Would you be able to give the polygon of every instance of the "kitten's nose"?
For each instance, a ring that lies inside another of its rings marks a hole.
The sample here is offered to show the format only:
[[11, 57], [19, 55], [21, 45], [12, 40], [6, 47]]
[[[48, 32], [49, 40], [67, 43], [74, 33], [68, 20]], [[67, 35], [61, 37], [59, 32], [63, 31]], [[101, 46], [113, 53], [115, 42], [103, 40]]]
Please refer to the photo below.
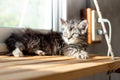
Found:
[[78, 33], [79, 34], [80, 33], [78, 29], [74, 28], [74, 31], [73, 29], [74, 33]]
[[78, 38], [79, 36], [79, 34], [74, 34], [73, 36], [74, 38]]

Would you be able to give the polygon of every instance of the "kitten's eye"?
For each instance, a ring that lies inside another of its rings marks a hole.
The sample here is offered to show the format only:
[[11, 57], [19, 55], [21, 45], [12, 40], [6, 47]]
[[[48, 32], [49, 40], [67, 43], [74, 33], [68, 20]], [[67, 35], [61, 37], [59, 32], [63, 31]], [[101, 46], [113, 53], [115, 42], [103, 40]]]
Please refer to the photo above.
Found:
[[71, 27], [70, 26], [69, 31], [72, 31], [73, 27]]
[[62, 33], [65, 35], [67, 35], [67, 32], [65, 31]]
[[65, 31], [63, 31], [63, 36], [66, 36], [67, 38], [68, 34], [66, 31]]
[[68, 29], [71, 31], [72, 29], [73, 28]]

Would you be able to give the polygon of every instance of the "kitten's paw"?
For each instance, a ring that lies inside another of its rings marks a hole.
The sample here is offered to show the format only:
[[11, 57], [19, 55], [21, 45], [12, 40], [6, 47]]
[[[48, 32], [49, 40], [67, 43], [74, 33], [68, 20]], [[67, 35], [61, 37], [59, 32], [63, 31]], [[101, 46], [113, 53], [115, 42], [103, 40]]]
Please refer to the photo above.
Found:
[[21, 57], [25, 55], [19, 50], [21, 49], [17, 48], [11, 53], [16, 57]]
[[38, 51], [34, 52], [40, 56], [44, 56], [45, 54], [45, 52], [40, 50], [36, 50]]
[[79, 58], [83, 59], [87, 59], [88, 57], [88, 53], [85, 51], [81, 50], [79, 53], [79, 51], [74, 54], [73, 57], [78, 58], [76, 59], [81, 59]]
[[83, 59], [87, 59], [89, 57], [87, 52], [82, 50], [81, 49], [81, 53], [79, 55], [80, 58]]

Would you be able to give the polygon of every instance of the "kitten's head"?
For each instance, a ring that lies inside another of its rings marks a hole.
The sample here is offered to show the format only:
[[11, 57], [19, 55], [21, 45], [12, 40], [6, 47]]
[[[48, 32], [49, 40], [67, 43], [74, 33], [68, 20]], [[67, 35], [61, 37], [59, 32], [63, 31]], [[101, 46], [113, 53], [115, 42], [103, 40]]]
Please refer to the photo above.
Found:
[[88, 25], [87, 20], [81, 20], [83, 21], [78, 20], [74, 20], [66, 21], [62, 19], [61, 18], [62, 27], [62, 31], [63, 35], [62, 36], [64, 40], [67, 44], [76, 44], [84, 42], [85, 39], [86, 41], [87, 31], [88, 26], [86, 25]]

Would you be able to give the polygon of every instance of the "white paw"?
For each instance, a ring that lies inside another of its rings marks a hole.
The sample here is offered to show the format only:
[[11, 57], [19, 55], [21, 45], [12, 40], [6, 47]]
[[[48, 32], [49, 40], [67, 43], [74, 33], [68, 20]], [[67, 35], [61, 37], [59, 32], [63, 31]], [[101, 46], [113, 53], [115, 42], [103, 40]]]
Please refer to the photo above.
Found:
[[34, 52], [40, 56], [44, 56], [45, 54], [46, 53], [40, 50], [36, 50], [38, 51]]
[[82, 59], [87, 59], [88, 57], [88, 53], [85, 51], [81, 50], [81, 54], [80, 52], [79, 57]]
[[24, 56], [22, 52], [21, 52], [19, 48], [17, 48], [11, 53], [16, 57], [20, 57]]
[[83, 59], [87, 59], [88, 57], [88, 53], [82, 50], [77, 52], [72, 56], [78, 59], [80, 58]]

